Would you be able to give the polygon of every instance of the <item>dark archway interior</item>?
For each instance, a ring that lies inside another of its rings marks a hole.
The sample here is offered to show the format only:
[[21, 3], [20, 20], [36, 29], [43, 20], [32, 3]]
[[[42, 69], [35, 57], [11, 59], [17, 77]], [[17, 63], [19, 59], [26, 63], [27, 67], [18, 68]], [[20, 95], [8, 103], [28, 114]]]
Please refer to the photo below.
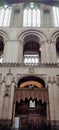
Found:
[[21, 84], [27, 81], [32, 81], [30, 80], [34, 81], [38, 81], [37, 82], [42, 84], [43, 88], [45, 87], [45, 83], [43, 79], [42, 81], [42, 79], [35, 76], [28, 76], [26, 77], [25, 77], [19, 80], [18, 82], [18, 86], [19, 88]]
[[0, 55], [3, 54], [4, 46], [4, 40], [2, 36], [0, 36]]
[[56, 40], [56, 50], [59, 55], [59, 36]]
[[[46, 102], [42, 103], [42, 100], [37, 101], [37, 99], [33, 100], [31, 97], [28, 101], [28, 99], [25, 99], [25, 101], [21, 100], [20, 103], [16, 102], [16, 116], [19, 115], [24, 114], [28, 114], [32, 113], [33, 114], [38, 114], [42, 116], [44, 116], [45, 115], [46, 117]], [[32, 101], [33, 105], [31, 107], [30, 105], [30, 101]], [[35, 101], [35, 102], [34, 103], [34, 101]]]
[[[28, 101], [28, 99], [23, 100], [25, 101], [21, 100], [20, 103], [16, 102], [16, 105], [15, 116], [20, 118], [20, 122], [19, 125], [20, 123], [19, 127], [20, 125], [22, 130], [23, 127], [25, 130], [26, 126], [28, 130], [28, 127], [31, 127], [32, 130], [32, 126], [34, 129], [34, 127], [38, 128], [36, 127], [40, 128], [38, 127], [43, 125], [42, 124], [44, 121], [46, 124], [47, 112], [47, 107], [46, 102], [42, 103], [42, 100], [37, 101], [37, 99], [33, 100], [31, 97]], [[32, 105], [32, 108], [30, 105], [30, 101], [33, 101], [31, 102], [36, 104]]]
[[39, 54], [40, 56], [40, 46], [38, 42], [31, 40], [29, 41], [24, 44], [24, 48], [23, 52], [26, 53], [26, 52], [31, 53], [35, 53], [35, 52]]
[[41, 62], [41, 51], [40, 42], [40, 38], [34, 35], [29, 35], [25, 37], [24, 40], [24, 45], [23, 49], [24, 61], [25, 64], [29, 64], [33, 65], [34, 64], [39, 64], [37, 63]]
[[[47, 116], [47, 103], [46, 102], [42, 102], [42, 98], [41, 101], [39, 98], [39, 100], [35, 97], [36, 98], [32, 98], [30, 95], [30, 98], [26, 97], [25, 99], [21, 98], [22, 99], [18, 102], [17, 100], [16, 102], [15, 115], [17, 118], [18, 116], [20, 120], [19, 127], [20, 125], [22, 129], [23, 128], [27, 127], [28, 129], [29, 125], [31, 127], [35, 126], [36, 128], [38, 126], [39, 127], [42, 123], [43, 120], [46, 124]], [[41, 79], [41, 78], [34, 76], [27, 76], [23, 78], [18, 81], [18, 87], [22, 88], [19, 86], [25, 82], [26, 83], [28, 81], [36, 81], [38, 83], [42, 84], [43, 88], [45, 88], [45, 84], [44, 80]], [[22, 89], [19, 89], [20, 91], [23, 90], [24, 91], [23, 87]], [[35, 89], [33, 90], [37, 90], [39, 89]], [[31, 90], [30, 88], [29, 91]]]

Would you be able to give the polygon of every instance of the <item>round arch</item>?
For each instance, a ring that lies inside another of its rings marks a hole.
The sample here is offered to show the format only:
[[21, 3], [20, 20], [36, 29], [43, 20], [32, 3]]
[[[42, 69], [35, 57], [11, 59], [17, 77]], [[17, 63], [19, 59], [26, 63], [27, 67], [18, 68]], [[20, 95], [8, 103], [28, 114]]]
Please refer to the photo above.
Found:
[[52, 41], [56, 43], [56, 40], [59, 35], [59, 30], [56, 30], [52, 31], [52, 32], [49, 37], [51, 40]]
[[34, 76], [28, 76], [21, 78], [18, 82], [18, 87], [23, 88], [29, 85], [32, 85], [37, 87], [38, 88], [45, 88], [45, 84], [44, 80], [38, 77]]
[[6, 42], [9, 38], [8, 35], [5, 31], [1, 30], [0, 31], [0, 36], [3, 37], [4, 41], [5, 44], [5, 40]]
[[26, 37], [30, 35], [33, 36], [31, 35], [38, 37], [40, 40], [40, 42], [43, 42], [47, 40], [47, 37], [43, 32], [33, 29], [29, 30], [27, 30], [22, 32], [20, 35], [18, 34], [17, 38], [18, 36], [18, 41], [20, 41], [23, 45], [23, 42], [25, 38]]
[[[50, 45], [53, 46], [53, 50], [55, 54], [55, 57], [54, 62], [55, 62], [59, 63], [59, 39], [58, 41], [59, 37], [59, 30], [57, 29], [53, 31], [50, 35], [50, 39], [51, 41], [49, 42], [53, 43]], [[53, 58], [53, 53], [52, 56]]]
[[2, 30], [0, 30], [0, 63], [4, 62], [3, 61], [4, 53], [6, 42], [8, 39], [8, 37], [7, 33]]

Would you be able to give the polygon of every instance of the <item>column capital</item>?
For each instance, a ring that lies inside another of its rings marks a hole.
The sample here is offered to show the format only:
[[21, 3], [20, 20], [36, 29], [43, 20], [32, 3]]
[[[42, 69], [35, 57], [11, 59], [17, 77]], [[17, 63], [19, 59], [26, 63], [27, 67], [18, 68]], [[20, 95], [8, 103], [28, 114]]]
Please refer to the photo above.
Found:
[[24, 46], [23, 45], [23, 41], [22, 40], [18, 40], [20, 45]]
[[50, 44], [54, 44], [55, 46], [56, 42], [57, 41], [50, 40]]

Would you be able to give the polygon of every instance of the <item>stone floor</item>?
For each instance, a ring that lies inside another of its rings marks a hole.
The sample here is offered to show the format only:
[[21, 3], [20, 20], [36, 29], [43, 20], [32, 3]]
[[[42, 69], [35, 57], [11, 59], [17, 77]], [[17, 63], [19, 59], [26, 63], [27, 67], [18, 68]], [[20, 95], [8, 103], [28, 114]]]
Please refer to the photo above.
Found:
[[48, 125], [44, 124], [40, 126], [38, 126], [40, 127], [31, 125], [29, 126], [30, 125], [23, 127], [21, 127], [18, 129], [15, 128], [13, 129], [9, 127], [5, 126], [1, 127], [3, 126], [0, 126], [0, 130], [59, 130], [59, 126], [54, 125], [54, 126], [49, 125], [51, 124]]

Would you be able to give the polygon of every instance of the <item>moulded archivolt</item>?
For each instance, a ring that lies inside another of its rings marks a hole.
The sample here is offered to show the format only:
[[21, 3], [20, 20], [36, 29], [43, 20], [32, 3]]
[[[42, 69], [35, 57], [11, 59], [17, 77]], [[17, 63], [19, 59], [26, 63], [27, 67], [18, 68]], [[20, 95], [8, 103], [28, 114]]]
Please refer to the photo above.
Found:
[[52, 29], [54, 30], [50, 33], [49, 38], [52, 43], [56, 44], [56, 40], [58, 36], [59, 38], [59, 29]]
[[7, 33], [3, 30], [0, 30], [0, 36], [2, 36], [4, 40], [4, 45], [6, 40], [7, 41], [9, 38], [8, 33], [7, 35], [8, 31]]
[[42, 32], [44, 31], [40, 31], [36, 29], [29, 29], [31, 30], [26, 29], [28, 30], [23, 30], [19, 36], [19, 32], [17, 36], [18, 41], [22, 41], [22, 45], [24, 43], [24, 39], [28, 36], [30, 36], [30, 35], [38, 37], [40, 40], [38, 41], [42, 42], [47, 40], [47, 36]]

